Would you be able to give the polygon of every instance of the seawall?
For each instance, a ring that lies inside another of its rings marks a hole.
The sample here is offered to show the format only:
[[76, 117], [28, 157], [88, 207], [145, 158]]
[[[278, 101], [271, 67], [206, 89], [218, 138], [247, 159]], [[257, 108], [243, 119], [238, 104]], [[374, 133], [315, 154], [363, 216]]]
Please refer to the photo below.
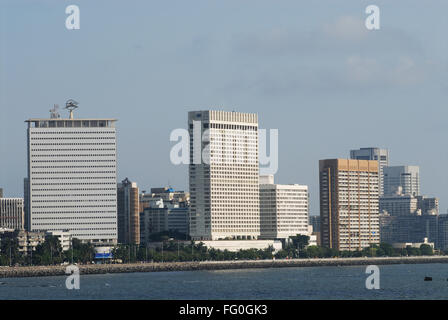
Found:
[[[181, 271], [208, 270], [242, 269], [251, 268], [270, 268], [293, 267], [341, 266], [372, 265], [407, 264], [442, 263], [448, 263], [448, 256], [421, 256], [417, 257], [396, 257], [374, 258], [341, 258], [307, 259], [273, 260], [216, 261], [188, 262], [139, 263], [129, 264], [109, 264], [87, 265], [79, 265], [80, 275], [92, 274], [119, 273], [144, 272]], [[67, 266], [26, 266], [24, 267], [0, 267], [0, 278], [21, 277], [38, 277], [47, 276], [66, 275], [65, 271]]]

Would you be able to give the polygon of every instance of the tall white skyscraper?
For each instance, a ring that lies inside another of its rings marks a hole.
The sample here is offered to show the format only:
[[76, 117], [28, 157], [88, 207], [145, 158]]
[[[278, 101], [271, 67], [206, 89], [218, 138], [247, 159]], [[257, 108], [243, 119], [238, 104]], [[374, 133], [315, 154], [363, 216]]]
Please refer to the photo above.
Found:
[[273, 179], [270, 181], [260, 177], [260, 215], [261, 233], [260, 238], [267, 239], [287, 239], [292, 236], [296, 236], [297, 234], [308, 235], [309, 216], [308, 215], [309, 205], [308, 186], [295, 184], [286, 185], [274, 184]]
[[420, 196], [420, 183], [419, 166], [392, 166], [384, 169], [384, 195], [391, 195], [399, 193], [404, 194], [408, 194], [416, 196]]
[[54, 109], [50, 119], [30, 119], [26, 121], [28, 125], [27, 133], [28, 143], [28, 177], [25, 185], [28, 204], [27, 217], [27, 228], [31, 231], [45, 230], [50, 231], [69, 230], [72, 236], [83, 241], [90, 241], [95, 244], [105, 244], [116, 243], [117, 238], [116, 138], [115, 119], [73, 119], [72, 110], [69, 119], [61, 119]]
[[189, 169], [190, 191], [190, 236], [196, 240], [241, 239], [257, 239], [260, 234], [259, 187], [258, 132], [258, 118], [256, 114], [220, 111], [189, 111], [188, 119], [190, 139], [190, 162]]
[[357, 150], [350, 150], [350, 158], [358, 160], [373, 160], [378, 161], [379, 169], [379, 194], [381, 197], [384, 193], [384, 167], [389, 166], [389, 153], [388, 149], [374, 148], [361, 148]]

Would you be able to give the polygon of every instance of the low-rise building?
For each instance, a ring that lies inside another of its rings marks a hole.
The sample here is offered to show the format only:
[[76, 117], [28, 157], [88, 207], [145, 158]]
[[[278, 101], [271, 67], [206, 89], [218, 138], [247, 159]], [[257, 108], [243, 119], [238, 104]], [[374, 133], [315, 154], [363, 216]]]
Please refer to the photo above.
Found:
[[72, 237], [70, 232], [68, 231], [70, 230], [63, 230], [59, 231], [50, 231], [45, 234], [50, 235], [56, 237], [57, 237], [61, 245], [63, 251], [68, 251], [71, 247]]

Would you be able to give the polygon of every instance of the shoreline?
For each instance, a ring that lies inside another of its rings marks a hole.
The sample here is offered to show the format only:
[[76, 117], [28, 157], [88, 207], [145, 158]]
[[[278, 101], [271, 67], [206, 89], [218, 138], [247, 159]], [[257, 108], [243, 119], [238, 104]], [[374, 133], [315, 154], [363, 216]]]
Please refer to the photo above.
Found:
[[[382, 265], [402, 264], [448, 263], [448, 256], [418, 256], [414, 257], [385, 257], [363, 258], [325, 258], [303, 259], [275, 260], [251, 260], [229, 261], [178, 262], [135, 263], [129, 264], [102, 264], [78, 265], [80, 273], [80, 275], [93, 274], [118, 273], [153, 272], [186, 271], [209, 270], [222, 270], [264, 268], [303, 267], [332, 266]], [[62, 266], [33, 266], [11, 267], [0, 267], [0, 278], [31, 277], [37, 277], [67, 275], [65, 272], [67, 265]]]

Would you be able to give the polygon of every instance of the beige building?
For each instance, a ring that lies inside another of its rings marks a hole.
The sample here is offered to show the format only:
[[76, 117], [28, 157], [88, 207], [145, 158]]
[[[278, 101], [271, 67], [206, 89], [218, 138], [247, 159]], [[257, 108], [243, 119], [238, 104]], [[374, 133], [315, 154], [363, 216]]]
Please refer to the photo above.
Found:
[[[272, 180], [265, 181], [265, 177], [260, 177], [260, 215], [261, 233], [260, 238], [265, 239], [287, 239], [298, 234], [309, 235], [308, 214], [309, 203], [308, 190], [308, 186], [295, 184], [287, 185], [274, 184]], [[262, 183], [264, 182], [272, 182], [270, 183]]]
[[370, 245], [379, 243], [379, 199], [378, 176], [378, 161], [366, 160], [330, 159], [319, 161], [320, 195], [320, 218], [321, 244], [325, 247], [352, 251], [361, 249]]
[[188, 119], [190, 142], [190, 159], [189, 172], [190, 194], [190, 235], [195, 240], [242, 239], [257, 239], [260, 234], [259, 187], [258, 132], [258, 118], [256, 114], [220, 111], [195, 111], [189, 112]]

